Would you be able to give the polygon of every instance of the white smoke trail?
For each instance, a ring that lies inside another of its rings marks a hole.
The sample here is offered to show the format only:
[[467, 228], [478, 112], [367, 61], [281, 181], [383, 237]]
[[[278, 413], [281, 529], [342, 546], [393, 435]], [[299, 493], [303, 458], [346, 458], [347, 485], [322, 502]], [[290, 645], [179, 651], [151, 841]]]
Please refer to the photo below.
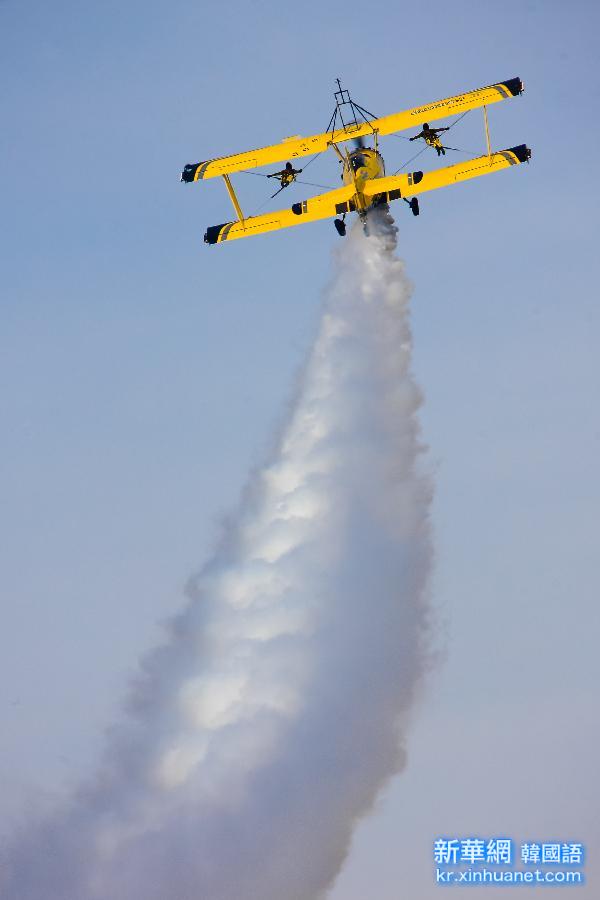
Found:
[[418, 407], [422, 398], [410, 375], [409, 289], [401, 262], [394, 256], [395, 230], [383, 213], [375, 215], [369, 240], [356, 227], [339, 251], [320, 329], [299, 387], [297, 399], [271, 462], [255, 475], [216, 556], [193, 583], [188, 609], [173, 623], [167, 643], [147, 658], [125, 725], [113, 733], [102, 773], [76, 796], [69, 810], [31, 829], [14, 843], [1, 895], [6, 900], [168, 900], [312, 900], [323, 896], [341, 867], [356, 820], [368, 810], [385, 781], [402, 768], [405, 723], [426, 664], [427, 584], [431, 553], [428, 513], [431, 485], [419, 471]]

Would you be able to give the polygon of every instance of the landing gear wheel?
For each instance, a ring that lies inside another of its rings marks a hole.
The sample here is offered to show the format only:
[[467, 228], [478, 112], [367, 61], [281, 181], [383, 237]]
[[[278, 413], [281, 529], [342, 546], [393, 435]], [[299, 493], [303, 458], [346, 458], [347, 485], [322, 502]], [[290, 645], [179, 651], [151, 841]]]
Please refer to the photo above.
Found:
[[418, 216], [420, 212], [419, 207], [419, 202], [417, 197], [410, 199], [409, 204], [412, 212], [414, 216]]
[[334, 225], [338, 234], [341, 236], [346, 236], [346, 227], [345, 222], [340, 219], [334, 219]]

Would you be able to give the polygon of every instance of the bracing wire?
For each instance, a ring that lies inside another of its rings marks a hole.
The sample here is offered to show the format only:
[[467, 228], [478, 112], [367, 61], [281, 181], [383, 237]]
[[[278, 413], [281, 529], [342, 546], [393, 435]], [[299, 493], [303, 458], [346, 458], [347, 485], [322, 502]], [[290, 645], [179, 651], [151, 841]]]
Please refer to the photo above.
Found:
[[393, 174], [396, 175], [410, 163], [420, 156], [427, 149], [427, 145], [424, 147], [409, 159], [403, 163], [401, 165]]
[[[305, 185], [322, 188], [330, 190], [333, 189], [331, 185], [327, 185], [318, 183], [309, 182], [302, 179], [296, 178], [293, 183], [303, 184]], [[253, 171], [244, 170], [237, 174], [255, 175], [254, 176], [266, 178], [270, 177], [266, 174]]]
[[[331, 190], [334, 189], [329, 185], [324, 185], [322, 184], [309, 182], [302, 179], [293, 179], [295, 183]], [[255, 216], [265, 208], [271, 200], [279, 194], [283, 188], [280, 188], [275, 194], [267, 198], [259, 208], [252, 213], [252, 216]], [[269, 177], [267, 174], [250, 170], [243, 170], [240, 174], [252, 175], [265, 178]], [[324, 151], [319, 151], [311, 157], [303, 167], [303, 172], [315, 161], [317, 157], [321, 155]]]

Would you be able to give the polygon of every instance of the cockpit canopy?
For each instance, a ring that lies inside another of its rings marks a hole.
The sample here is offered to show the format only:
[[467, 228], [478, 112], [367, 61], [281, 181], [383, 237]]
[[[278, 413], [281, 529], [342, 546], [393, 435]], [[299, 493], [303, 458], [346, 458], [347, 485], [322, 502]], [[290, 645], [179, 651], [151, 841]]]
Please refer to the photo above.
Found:
[[350, 162], [353, 170], [355, 173], [359, 169], [366, 166], [367, 162], [364, 155], [361, 153], [355, 153], [350, 158]]

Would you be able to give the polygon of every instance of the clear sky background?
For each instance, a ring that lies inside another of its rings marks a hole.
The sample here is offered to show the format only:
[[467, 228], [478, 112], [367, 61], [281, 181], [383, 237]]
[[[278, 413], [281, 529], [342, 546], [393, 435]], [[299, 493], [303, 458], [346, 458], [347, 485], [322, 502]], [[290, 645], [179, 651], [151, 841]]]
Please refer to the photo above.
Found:
[[[1, 592], [0, 665], [0, 824], [7, 830], [18, 814], [52, 802], [93, 768], [141, 654], [161, 638], [160, 622], [181, 607], [186, 580], [206, 560], [251, 468], [261, 462], [290, 399], [295, 374], [310, 346], [337, 236], [330, 221], [212, 249], [201, 243], [205, 227], [232, 217], [223, 184], [180, 185], [183, 164], [324, 129], [332, 111], [334, 80], [338, 75], [360, 103], [379, 116], [518, 75], [526, 82], [523, 97], [490, 107], [492, 142], [499, 149], [526, 142], [534, 149], [531, 165], [422, 197], [419, 219], [397, 204], [400, 251], [413, 281], [414, 372], [425, 393], [423, 432], [437, 486], [433, 512], [437, 559], [433, 590], [442, 659], [414, 720], [407, 771], [387, 790], [373, 816], [362, 825], [331, 900], [428, 898], [434, 895], [432, 841], [437, 835], [504, 835], [519, 840], [581, 840], [589, 846], [588, 885], [578, 896], [597, 896], [598, 807], [599, 385], [598, 151], [600, 138], [597, 4], [583, 0], [499, 5], [491, 2], [298, 4], [266, 3], [216, 5], [132, 0], [30, 2], [0, 1], [0, 215], [0, 534]], [[478, 153], [485, 149], [481, 114], [473, 111], [451, 133], [450, 145]], [[236, 177], [243, 209], [253, 212], [268, 196], [262, 178]], [[389, 137], [382, 146], [390, 172], [415, 153], [415, 144]], [[337, 164], [323, 157], [308, 169], [306, 180], [337, 186]], [[285, 198], [303, 199], [313, 189], [293, 186]], [[428, 150], [416, 164], [435, 168], [438, 160]]]

